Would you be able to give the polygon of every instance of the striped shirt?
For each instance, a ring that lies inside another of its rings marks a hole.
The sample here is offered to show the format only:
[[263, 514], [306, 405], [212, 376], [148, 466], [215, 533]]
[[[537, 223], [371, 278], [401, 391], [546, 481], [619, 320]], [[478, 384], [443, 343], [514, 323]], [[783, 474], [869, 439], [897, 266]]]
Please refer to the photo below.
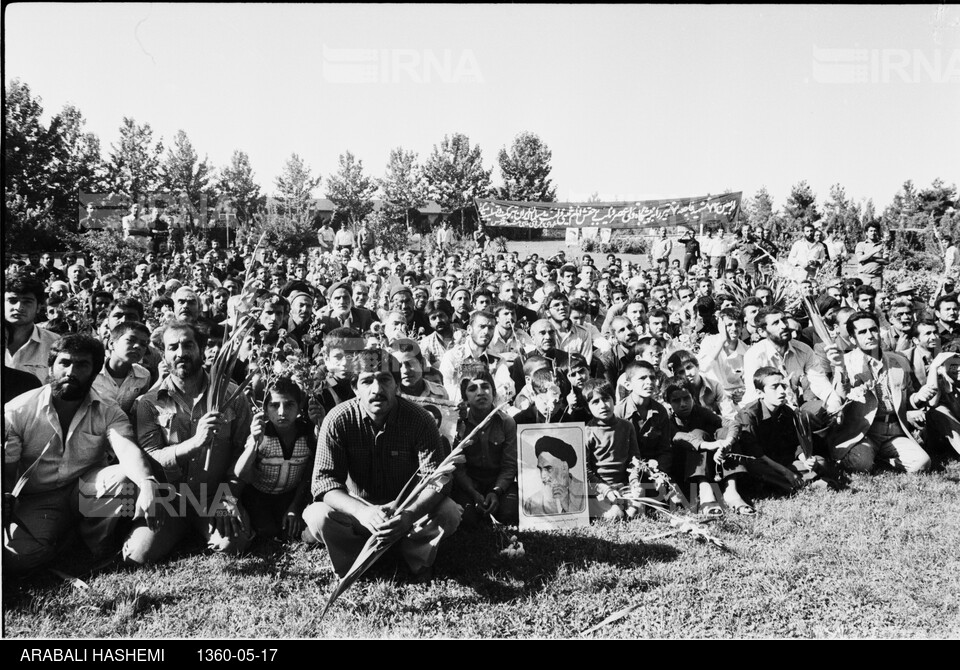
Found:
[[[313, 426], [305, 421], [296, 422], [297, 436], [291, 449], [285, 454], [284, 446], [272, 424], [267, 424], [263, 438], [257, 449], [255, 464], [255, 478], [252, 485], [262, 493], [277, 495], [290, 492], [296, 488], [313, 464], [313, 456], [316, 446], [312, 436]], [[252, 435], [248, 439], [248, 444], [254, 439]]]

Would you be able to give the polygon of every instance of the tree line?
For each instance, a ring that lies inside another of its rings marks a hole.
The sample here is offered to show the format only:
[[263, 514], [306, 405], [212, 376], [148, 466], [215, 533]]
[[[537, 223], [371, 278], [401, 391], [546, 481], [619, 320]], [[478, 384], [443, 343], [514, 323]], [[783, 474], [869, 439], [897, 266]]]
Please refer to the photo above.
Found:
[[[535, 133], [523, 131], [496, 154], [502, 185], [492, 186], [492, 168], [485, 168], [481, 148], [460, 132], [445, 136], [421, 163], [417, 154], [400, 147], [391, 150], [382, 177], [372, 176], [349, 150], [339, 156], [337, 170], [323, 179], [295, 152], [286, 161], [269, 194], [262, 190], [246, 152], [235, 149], [228, 164], [218, 169], [198, 153], [184, 130], [178, 131], [168, 145], [155, 135], [150, 125], [124, 116], [118, 141], [103, 154], [98, 136], [85, 130], [85, 120], [79, 109], [68, 104], [45, 125], [41, 98], [33, 94], [27, 84], [15, 79], [6, 86], [4, 139], [6, 250], [12, 252], [42, 248], [57, 249], [79, 231], [80, 193], [109, 193], [131, 203], [155, 193], [169, 193], [189, 204], [190, 216], [206, 217], [205, 204], [229, 202], [240, 226], [253, 232], [268, 231], [271, 241], [281, 246], [293, 239], [302, 247], [318, 226], [309, 204], [319, 189], [335, 206], [334, 225], [357, 225], [363, 220], [386, 245], [402, 243], [419, 210], [429, 201], [435, 201], [455, 227], [465, 231], [475, 223], [474, 198], [493, 197], [505, 200], [555, 202], [557, 189], [551, 181], [552, 151]], [[807, 220], [834, 230], [852, 247], [869, 221], [879, 221], [887, 228], [911, 228], [954, 233], [960, 232], [957, 187], [936, 178], [928, 188], [919, 188], [907, 180], [880, 215], [872, 201], [854, 202], [839, 183], [832, 186], [826, 200], [821, 203], [805, 180], [794, 185], [780, 210], [764, 186], [744, 202], [742, 221], [767, 229], [774, 240], [791, 238]], [[382, 206], [375, 210], [374, 199], [382, 200]]]

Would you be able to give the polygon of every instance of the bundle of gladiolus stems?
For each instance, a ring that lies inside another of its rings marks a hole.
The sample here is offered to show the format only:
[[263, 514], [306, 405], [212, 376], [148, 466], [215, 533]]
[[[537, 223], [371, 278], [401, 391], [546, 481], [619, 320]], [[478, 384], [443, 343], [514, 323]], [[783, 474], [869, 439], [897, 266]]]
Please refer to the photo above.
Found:
[[[207, 412], [219, 412], [222, 408], [230, 406], [249, 384], [252, 376], [250, 375], [228, 396], [228, 391], [244, 340], [253, 330], [257, 321], [247, 313], [252, 305], [254, 292], [251, 286], [251, 275], [253, 267], [252, 261], [247, 268], [237, 310], [231, 323], [227, 325], [227, 335], [214, 360], [211, 365], [206, 400]], [[206, 445], [205, 469], [209, 469], [214, 439]], [[254, 260], [263, 243], [266, 232], [260, 238], [253, 252]]]
[[[432, 473], [423, 473], [418, 469], [404, 487], [390, 506], [394, 511], [393, 516], [398, 515], [407, 510], [416, 502], [424, 491], [431, 488], [439, 492], [451, 481], [457, 468], [465, 462], [464, 450], [467, 446], [508, 403], [502, 403], [491, 411], [451, 452], [437, 467]], [[321, 615], [321, 620], [338, 597], [344, 592], [378, 560], [400, 538], [388, 542], [371, 535], [350, 569], [341, 579], [331, 595]]]
[[[667, 504], [660, 500], [639, 495], [625, 495], [621, 498], [627, 503], [637, 506], [643, 505], [667, 517], [673, 530], [655, 536], [643, 538], [648, 541], [678, 534], [688, 534], [697, 539], [705, 541], [725, 550], [730, 550], [723, 541], [712, 535], [704, 528], [691, 519], [671, 512], [667, 510]], [[686, 506], [688, 501], [677, 486], [669, 476], [660, 470], [658, 462], [654, 460], [646, 461], [634, 457], [632, 470], [637, 474], [645, 475], [656, 484], [669, 503], [680, 506]]]

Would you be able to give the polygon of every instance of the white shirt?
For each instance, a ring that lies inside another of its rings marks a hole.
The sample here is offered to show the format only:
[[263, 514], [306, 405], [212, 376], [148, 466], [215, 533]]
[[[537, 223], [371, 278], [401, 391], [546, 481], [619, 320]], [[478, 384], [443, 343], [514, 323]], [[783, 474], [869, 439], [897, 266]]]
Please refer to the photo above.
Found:
[[53, 344], [60, 339], [60, 335], [34, 325], [30, 338], [11, 356], [8, 349], [4, 350], [6, 366], [35, 375], [43, 385], [48, 381], [49, 373], [48, 357]]
[[759, 398], [760, 394], [753, 384], [753, 376], [760, 367], [770, 366], [782, 371], [785, 375], [790, 386], [790, 392], [802, 391], [796, 396], [797, 404], [803, 404], [802, 392], [808, 388], [818, 399], [824, 402], [835, 392], [825, 372], [821, 367], [817, 356], [809, 346], [797, 341], [790, 341], [785, 355], [781, 356], [772, 341], [764, 339], [750, 347], [744, 355], [743, 374], [746, 390], [741, 402], [741, 407]]
[[119, 382], [109, 373], [105, 362], [103, 367], [95, 379], [93, 387], [105, 401], [117, 403], [123, 411], [129, 415], [134, 400], [150, 388], [150, 371], [138, 364], [133, 364], [132, 369], [126, 377]]

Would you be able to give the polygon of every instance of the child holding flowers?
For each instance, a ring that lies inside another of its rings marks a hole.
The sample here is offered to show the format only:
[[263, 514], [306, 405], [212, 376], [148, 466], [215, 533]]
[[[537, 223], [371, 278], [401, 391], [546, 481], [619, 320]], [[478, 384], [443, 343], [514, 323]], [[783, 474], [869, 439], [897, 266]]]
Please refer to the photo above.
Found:
[[288, 377], [280, 377], [269, 386], [266, 392], [263, 409], [253, 415], [250, 434], [243, 453], [236, 464], [236, 475], [247, 484], [242, 494], [242, 504], [247, 511], [256, 534], [267, 538], [281, 536], [288, 540], [299, 539], [305, 527], [301, 514], [310, 500], [310, 479], [316, 443], [313, 425], [299, 416], [305, 400], [302, 389]]

